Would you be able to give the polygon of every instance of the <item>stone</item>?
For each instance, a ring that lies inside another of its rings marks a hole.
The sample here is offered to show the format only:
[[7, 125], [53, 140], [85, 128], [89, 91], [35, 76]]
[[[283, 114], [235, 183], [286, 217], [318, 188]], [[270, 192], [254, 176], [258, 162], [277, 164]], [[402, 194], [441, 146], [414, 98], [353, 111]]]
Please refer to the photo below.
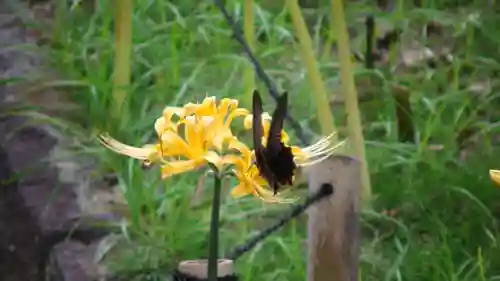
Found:
[[[17, 116], [5, 116], [4, 114], [27, 103], [42, 107], [56, 100], [67, 102], [54, 89], [32, 90], [48, 71], [43, 65], [45, 52], [36, 46], [37, 38], [32, 38], [22, 17], [9, 6], [12, 1], [0, 1], [0, 78], [8, 80], [24, 79], [22, 83], [12, 84], [0, 83], [0, 167], [0, 236], [0, 281], [34, 281], [51, 280], [92, 281], [102, 279], [106, 271], [95, 261], [94, 257], [99, 248], [99, 241], [109, 233], [106, 229], [92, 229], [92, 216], [88, 216], [87, 211], [97, 209], [84, 205], [89, 199], [105, 197], [105, 202], [101, 202], [102, 217], [116, 221], [122, 217], [107, 213], [110, 209], [106, 204], [112, 201], [124, 201], [115, 190], [90, 179], [89, 175], [95, 163], [81, 162], [79, 156], [60, 160], [61, 151], [67, 152], [68, 136], [47, 125], [30, 123], [30, 119]], [[31, 52], [10, 46], [30, 44], [34, 47]], [[15, 1], [16, 9], [24, 5], [23, 16], [30, 12], [24, 3]], [[33, 99], [25, 93], [30, 91], [39, 95]], [[91, 222], [80, 224], [80, 217]], [[99, 186], [97, 196], [95, 186]], [[106, 197], [101, 194], [112, 194]]]

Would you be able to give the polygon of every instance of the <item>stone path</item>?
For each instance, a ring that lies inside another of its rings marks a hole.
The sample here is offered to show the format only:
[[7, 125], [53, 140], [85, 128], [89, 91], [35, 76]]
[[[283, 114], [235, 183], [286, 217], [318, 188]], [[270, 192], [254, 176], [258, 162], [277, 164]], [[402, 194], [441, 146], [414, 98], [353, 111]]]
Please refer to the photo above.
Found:
[[[7, 112], [22, 102], [23, 83], [13, 84], [0, 83], [0, 265], [0, 281], [24, 281], [61, 280], [82, 281], [99, 280], [99, 269], [93, 262], [93, 255], [97, 246], [97, 239], [103, 237], [105, 232], [101, 230], [79, 230], [73, 233], [70, 240], [65, 241], [76, 218], [82, 217], [81, 197], [80, 190], [70, 181], [61, 182], [61, 172], [50, 157], [55, 148], [61, 143], [61, 139], [51, 134], [47, 127], [27, 123], [25, 118], [5, 116]], [[43, 55], [42, 49], [35, 49], [30, 52], [21, 50], [20, 46], [24, 44], [36, 46], [36, 39], [31, 37], [21, 19], [17, 17], [8, 1], [0, 1], [0, 80], [32, 77], [42, 65]], [[50, 260], [53, 265], [46, 270], [46, 265]]]

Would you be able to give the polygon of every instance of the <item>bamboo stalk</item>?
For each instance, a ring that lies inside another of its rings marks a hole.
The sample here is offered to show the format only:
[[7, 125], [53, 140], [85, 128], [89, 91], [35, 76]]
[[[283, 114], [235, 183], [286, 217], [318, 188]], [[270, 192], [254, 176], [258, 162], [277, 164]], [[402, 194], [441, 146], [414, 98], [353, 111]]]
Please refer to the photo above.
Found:
[[287, 0], [286, 4], [289, 12], [292, 18], [293, 23], [300, 46], [300, 53], [303, 62], [306, 66], [308, 79], [313, 91], [312, 94], [316, 104], [318, 120], [320, 125], [322, 135], [328, 135], [335, 131], [334, 119], [329, 106], [329, 102], [326, 90], [319, 69], [318, 64], [315, 57], [313, 44], [308, 31], [306, 24], [299, 7], [298, 0]]
[[368, 166], [366, 159], [364, 141], [356, 88], [355, 86], [354, 73], [352, 65], [347, 26], [345, 19], [342, 0], [332, 0], [332, 12], [331, 17], [334, 25], [336, 26], [338, 47], [338, 56], [340, 60], [341, 68], [340, 79], [341, 77], [341, 89], [345, 96], [345, 100], [349, 137], [355, 155], [362, 163], [361, 169], [362, 189], [362, 199], [369, 200], [372, 194]]
[[115, 117], [122, 119], [128, 116], [123, 105], [127, 97], [127, 89], [130, 85], [131, 65], [132, 35], [132, 24], [133, 0], [116, 0], [115, 29], [115, 48], [113, 72], [113, 88], [112, 92]]

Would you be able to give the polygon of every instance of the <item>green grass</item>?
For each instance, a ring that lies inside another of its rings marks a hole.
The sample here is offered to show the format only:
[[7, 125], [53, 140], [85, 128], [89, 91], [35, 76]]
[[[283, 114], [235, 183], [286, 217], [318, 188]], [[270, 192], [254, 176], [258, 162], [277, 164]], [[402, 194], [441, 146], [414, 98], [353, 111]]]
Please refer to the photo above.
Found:
[[[499, 168], [498, 129], [499, 106], [498, 81], [500, 34], [494, 27], [500, 20], [479, 1], [459, 8], [444, 0], [427, 1], [425, 8], [400, 7], [397, 13], [382, 13], [365, 3], [349, 4], [346, 13], [351, 26], [362, 11], [374, 11], [378, 19], [400, 26], [414, 39], [423, 20], [434, 19], [445, 22], [448, 38], [434, 44], [453, 44], [455, 60], [452, 64], [433, 69], [422, 67], [410, 72], [394, 73], [386, 67], [376, 70], [384, 76], [375, 100], [361, 104], [374, 194], [374, 206], [363, 211], [362, 221], [363, 231], [361, 264], [362, 280], [452, 280], [500, 280], [500, 238], [497, 218], [500, 214], [500, 193], [488, 179], [488, 168]], [[194, 209], [188, 206], [198, 180], [189, 175], [161, 182], [156, 171], [142, 172], [138, 163], [107, 151], [89, 133], [96, 129], [112, 131], [118, 121], [110, 119], [112, 58], [113, 54], [113, 5], [101, 4], [92, 15], [76, 7], [66, 19], [65, 26], [58, 29], [58, 47], [53, 49], [52, 62], [68, 80], [78, 84], [71, 92], [71, 97], [81, 108], [65, 121], [83, 145], [79, 150], [99, 158], [98, 174], [111, 170], [117, 174], [131, 212], [131, 226], [123, 232], [125, 238], [107, 259], [112, 269], [121, 274], [145, 268], [153, 268], [165, 279], [165, 266], [171, 269], [179, 260], [207, 257], [209, 209], [206, 204]], [[240, 98], [243, 94], [243, 71], [247, 62], [220, 13], [210, 1], [183, 1], [175, 5], [161, 0], [135, 1], [133, 20], [133, 76], [128, 103], [130, 109], [127, 130], [116, 137], [130, 145], [141, 145], [152, 138], [154, 121], [164, 107], [201, 99], [207, 94], [222, 97]], [[314, 107], [309, 98], [310, 89], [293, 40], [292, 26], [280, 4], [256, 7], [257, 35], [265, 34], [266, 40], [257, 44], [257, 53], [265, 68], [279, 87], [292, 95], [292, 114], [312, 130], [318, 131], [314, 116]], [[305, 217], [288, 225], [237, 262], [237, 271], [242, 280], [306, 280]], [[286, 210], [288, 206], [264, 204], [253, 198], [235, 200], [228, 196], [222, 207], [222, 253], [271, 222], [277, 211]], [[411, 90], [411, 101], [419, 141], [417, 145], [397, 143], [394, 104], [389, 85], [402, 83]], [[477, 134], [468, 159], [462, 160], [456, 140], [463, 128], [476, 128]], [[320, 63], [329, 90], [338, 89], [338, 62], [331, 56]], [[324, 42], [319, 33], [325, 34], [328, 5], [324, 5], [308, 18], [313, 22], [322, 19], [325, 24], [312, 36], [318, 50]], [[491, 91], [475, 94], [467, 90], [468, 85], [485, 79], [491, 82]], [[464, 24], [467, 13], [481, 13], [478, 24]], [[401, 208], [395, 218], [381, 214], [383, 209]], [[135, 274], [130, 280], [153, 280], [142, 274]], [[336, 120], [344, 120], [343, 111], [335, 109]], [[269, 96], [265, 96], [268, 111], [274, 106]], [[354, 46], [363, 36], [362, 30], [352, 41]], [[432, 144], [444, 145], [442, 150], [430, 150]]]

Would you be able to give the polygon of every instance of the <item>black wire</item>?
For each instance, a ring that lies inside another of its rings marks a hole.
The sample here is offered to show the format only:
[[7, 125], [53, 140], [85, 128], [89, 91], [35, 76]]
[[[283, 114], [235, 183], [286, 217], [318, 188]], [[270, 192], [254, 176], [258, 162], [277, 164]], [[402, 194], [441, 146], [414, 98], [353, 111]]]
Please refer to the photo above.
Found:
[[323, 184], [317, 193], [310, 196], [306, 199], [304, 203], [298, 205], [292, 208], [291, 212], [282, 218], [276, 223], [268, 228], [263, 230], [250, 239], [245, 243], [241, 245], [234, 248], [226, 257], [234, 261], [253, 248], [260, 242], [282, 227], [291, 220], [303, 213], [307, 208], [316, 203], [320, 201], [320, 200], [333, 194], [334, 190], [333, 186], [329, 184]]
[[[261, 65], [257, 59], [252, 52], [250, 48], [244, 38], [240, 27], [234, 20], [225, 7], [222, 0], [214, 0], [215, 4], [218, 6], [225, 18], [228, 23], [232, 28], [234, 35], [235, 39], [241, 44], [245, 52], [248, 56], [250, 61], [254, 66], [256, 72], [258, 76], [262, 79], [268, 90], [271, 96], [277, 101], [279, 95], [277, 90], [270, 78], [266, 73]], [[303, 129], [300, 124], [296, 121], [287, 113], [286, 119], [290, 124], [296, 135], [303, 144], [306, 145], [309, 143], [309, 137], [305, 133]]]

